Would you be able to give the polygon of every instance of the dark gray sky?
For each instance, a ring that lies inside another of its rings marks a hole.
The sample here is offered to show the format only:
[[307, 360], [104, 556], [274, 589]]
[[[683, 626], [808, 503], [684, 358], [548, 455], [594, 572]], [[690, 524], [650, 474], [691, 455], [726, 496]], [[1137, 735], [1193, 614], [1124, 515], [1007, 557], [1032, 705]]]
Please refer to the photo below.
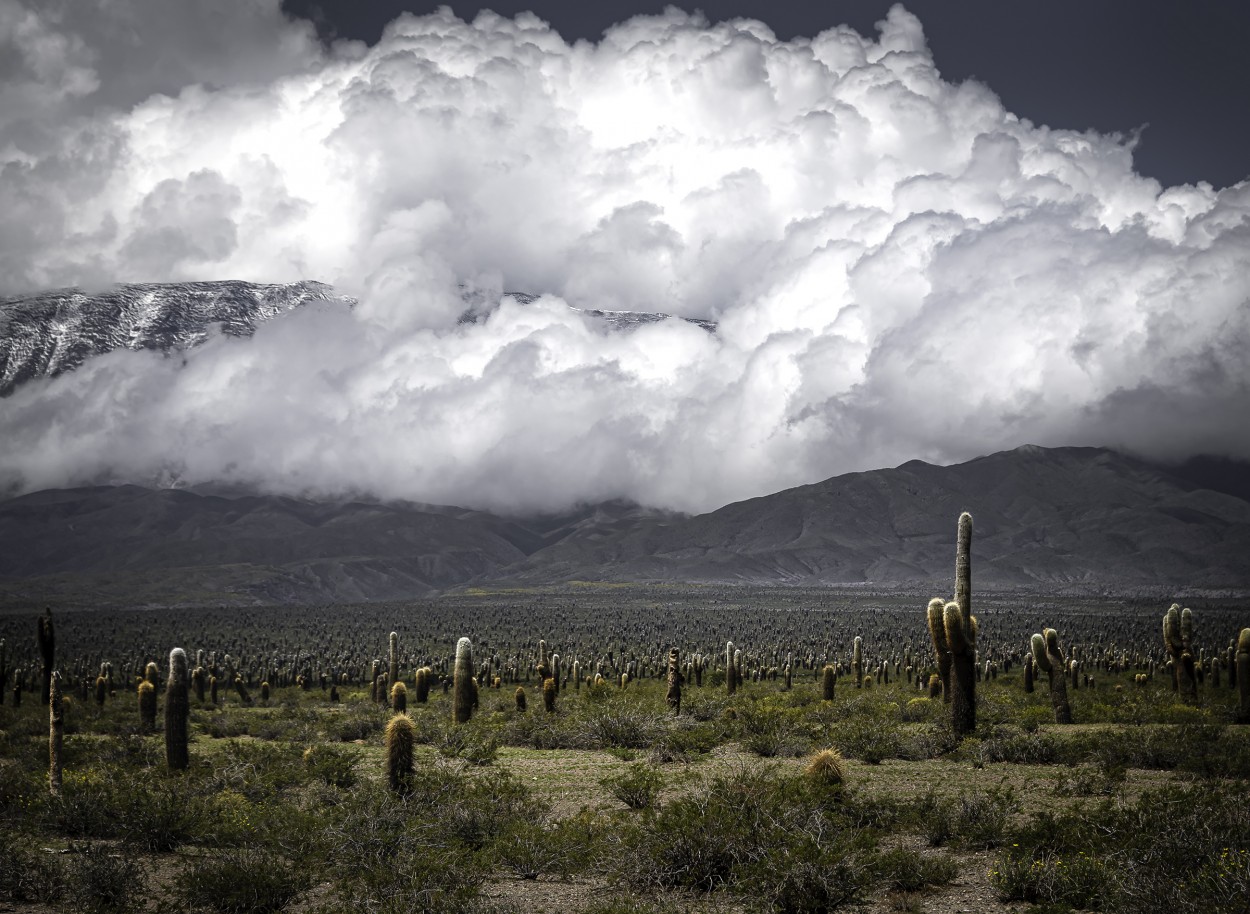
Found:
[[[1005, 2], [1001, 0], [911, 0], [904, 5], [921, 19], [938, 67], [948, 80], [979, 79], [1000, 95], [1006, 108], [1041, 125], [1129, 133], [1146, 125], [1135, 159], [1138, 171], [1168, 185], [1207, 181], [1220, 188], [1250, 176], [1250, 119], [1244, 116], [1250, 85], [1250, 3], [1221, 0], [1046, 0], [1042, 2]], [[781, 39], [811, 35], [844, 23], [869, 36], [892, 0], [841, 0], [824, 3], [788, 0], [716, 0], [670, 4], [640, 0], [605, 0], [589, 3], [560, 0], [498, 0], [492, 3], [420, 3], [404, 0], [285, 0], [284, 9], [317, 22], [320, 35], [376, 42], [384, 26], [406, 10], [422, 15], [446, 4], [462, 19], [471, 19], [482, 7], [510, 17], [529, 9], [550, 23], [567, 40], [597, 40], [606, 28], [633, 15], [658, 13], [667, 5], [702, 10], [711, 21], [747, 16], [767, 23]]]

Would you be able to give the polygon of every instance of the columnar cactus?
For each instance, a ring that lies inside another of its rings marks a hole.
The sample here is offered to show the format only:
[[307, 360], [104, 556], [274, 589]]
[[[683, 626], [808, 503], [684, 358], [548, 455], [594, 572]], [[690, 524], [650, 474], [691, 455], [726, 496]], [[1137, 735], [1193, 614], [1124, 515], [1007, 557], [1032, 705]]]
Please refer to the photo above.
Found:
[[191, 681], [196, 697], [198, 703], [202, 704], [205, 700], [205, 691], [207, 676], [207, 670], [201, 665], [197, 665], [191, 674]]
[[518, 686], [515, 691], [514, 696], [517, 711], [524, 713], [527, 709], [527, 698], [525, 690], [523, 686]]
[[547, 646], [545, 640], [540, 639], [538, 645], [538, 652], [535, 670], [538, 673], [540, 684], [551, 675], [547, 651]]
[[551, 673], [550, 675], [554, 683], [555, 691], [558, 697], [560, 690], [560, 682], [562, 673], [560, 655], [557, 653], [552, 653], [550, 661]]
[[1037, 667], [1048, 675], [1051, 698], [1057, 724], [1072, 724], [1072, 715], [1067, 694], [1066, 659], [1060, 649], [1057, 637], [1057, 631], [1048, 627], [1043, 633], [1035, 633], [1031, 639], [1031, 648], [1033, 660]]
[[1187, 608], [1182, 610], [1175, 602], [1163, 616], [1163, 637], [1165, 646], [1171, 656], [1173, 663], [1173, 686], [1184, 700], [1196, 704], [1198, 699], [1193, 650], [1193, 625], [1192, 612]]
[[458, 725], [468, 721], [472, 715], [476, 700], [476, 686], [472, 675], [474, 666], [471, 640], [463, 636], [457, 643], [453, 674], [453, 718]]
[[59, 671], [53, 671], [49, 683], [49, 789], [52, 796], [59, 796], [62, 784], [62, 750], [64, 721], [61, 688], [61, 676]]
[[434, 673], [431, 668], [423, 666], [416, 671], [414, 683], [415, 689], [415, 699], [417, 704], [424, 704], [428, 702], [431, 679]]
[[385, 732], [386, 760], [386, 770], [388, 785], [392, 791], [403, 794], [410, 790], [415, 771], [414, 758], [415, 728], [411, 719], [405, 713], [397, 713], [390, 719]]
[[669, 708], [673, 709], [674, 713], [679, 716], [682, 693], [683, 676], [680, 670], [680, 657], [678, 648], [674, 647], [670, 649], [668, 660], [666, 702]]
[[157, 707], [157, 699], [156, 690], [152, 683], [145, 678], [139, 684], [137, 688], [137, 695], [141, 729], [145, 732], [155, 731]]
[[938, 664], [939, 689], [946, 702], [950, 702], [950, 677], [951, 655], [946, 636], [943, 616], [945, 601], [940, 598], [932, 598], [927, 607], [927, 621]]
[[390, 705], [393, 712], [401, 714], [406, 712], [407, 700], [407, 691], [406, 686], [403, 681], [396, 681], [392, 686], [390, 692]]
[[831, 664], [825, 664], [822, 670], [822, 700], [829, 701], [833, 701], [835, 696], [836, 676], [836, 668]]
[[175, 647], [170, 654], [165, 706], [165, 743], [167, 766], [172, 770], [185, 770], [189, 764], [188, 746], [189, 740], [188, 722], [189, 710], [188, 677], [188, 662], [184, 649]]
[[55, 656], [55, 639], [54, 628], [50, 608], [45, 608], [45, 615], [38, 620], [38, 628], [37, 633], [39, 650], [43, 661], [41, 687], [41, 703], [47, 705], [50, 699], [50, 688]]
[[860, 688], [864, 678], [864, 669], [862, 649], [862, 637], [856, 636], [853, 642], [852, 667], [856, 688]]
[[145, 667], [143, 678], [150, 683], [155, 688], [159, 683], [160, 675], [158, 665], [153, 661], [149, 661]]
[[544, 709], [547, 713], [554, 713], [555, 709], [557, 695], [557, 691], [554, 678], [550, 676], [543, 680], [542, 687], [542, 694]]
[[398, 638], [397, 632], [392, 631], [389, 636], [388, 680], [391, 684], [400, 683], [399, 670], [399, 661]]
[[951, 673], [950, 694], [953, 730], [958, 736], [974, 732], [976, 727], [976, 702], [975, 698], [977, 622], [971, 611], [971, 572], [970, 551], [972, 532], [972, 516], [965, 512], [960, 515], [958, 523], [955, 600], [946, 604], [943, 609], [943, 619], [946, 641], [951, 657]]
[[1034, 664], [1031, 653], [1024, 659], [1024, 669], [1023, 673], [1024, 689], [1026, 693], [1030, 693], [1034, 692]]
[[1235, 665], [1237, 686], [1239, 694], [1239, 707], [1238, 718], [1239, 722], [1250, 724], [1250, 628], [1242, 628], [1237, 643], [1236, 661]]
[[726, 681], [727, 691], [729, 695], [735, 694], [737, 687], [735, 664], [735, 650], [733, 642], [729, 641], [726, 645]]

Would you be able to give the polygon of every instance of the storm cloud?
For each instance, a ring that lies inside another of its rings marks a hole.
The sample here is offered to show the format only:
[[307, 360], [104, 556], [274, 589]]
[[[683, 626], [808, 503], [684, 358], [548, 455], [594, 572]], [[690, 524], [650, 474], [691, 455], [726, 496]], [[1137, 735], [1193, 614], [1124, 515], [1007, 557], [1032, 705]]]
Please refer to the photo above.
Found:
[[[377, 45], [318, 45], [309, 24], [283, 18], [276, 2], [188, 3], [189, 21], [154, 0], [88, 5], [0, 1], [0, 295], [58, 286], [195, 279], [324, 280], [361, 302], [354, 310], [316, 303], [266, 323], [251, 340], [220, 337], [178, 359], [116, 351], [57, 379], [28, 383], [0, 405], [0, 483], [19, 491], [99, 481], [236, 482], [275, 492], [372, 495], [513, 511], [550, 510], [615, 497], [692, 512], [846, 472], [920, 459], [946, 463], [1025, 443], [1107, 445], [1166, 460], [1202, 452], [1250, 458], [1250, 185], [1163, 187], [1133, 171], [1134, 139], [1033, 124], [1009, 112], [986, 85], [944, 82], [916, 18], [896, 5], [871, 37], [841, 26], [783, 43], [758, 21], [711, 23], [676, 10], [615, 25], [598, 43], [569, 44], [534, 15], [461, 21], [448, 10], [394, 20]], [[716, 335], [677, 320], [617, 334], [567, 307], [664, 312], [719, 321]], [[467, 295], [493, 305], [477, 325], [457, 325]], [[503, 294], [512, 289], [545, 296], [526, 306]]]

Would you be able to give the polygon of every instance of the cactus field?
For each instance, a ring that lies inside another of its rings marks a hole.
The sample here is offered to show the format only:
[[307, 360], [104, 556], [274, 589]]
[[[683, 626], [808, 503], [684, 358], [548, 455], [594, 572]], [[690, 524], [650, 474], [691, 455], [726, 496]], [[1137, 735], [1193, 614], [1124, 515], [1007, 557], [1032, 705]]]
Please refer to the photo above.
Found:
[[1250, 894], [1250, 630], [1250, 606], [1231, 597], [1201, 596], [1179, 601], [979, 592], [956, 580], [951, 599], [897, 589], [802, 589], [677, 585], [569, 585], [545, 591], [472, 591], [406, 604], [9, 613], [0, 617], [0, 824], [0, 900], [7, 911], [363, 912], [678, 911], [1245, 911]]

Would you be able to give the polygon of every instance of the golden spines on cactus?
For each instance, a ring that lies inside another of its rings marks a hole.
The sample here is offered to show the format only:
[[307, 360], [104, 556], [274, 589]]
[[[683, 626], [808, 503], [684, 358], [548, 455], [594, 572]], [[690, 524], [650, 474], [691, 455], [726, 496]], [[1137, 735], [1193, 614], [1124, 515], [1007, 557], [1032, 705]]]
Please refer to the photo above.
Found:
[[407, 689], [404, 681], [396, 681], [392, 686], [390, 692], [390, 706], [393, 712], [398, 713], [402, 713], [406, 712], [407, 700]]
[[557, 692], [554, 677], [549, 677], [543, 680], [542, 687], [542, 694], [544, 709], [547, 713], [554, 713], [556, 704]]
[[810, 757], [804, 771], [807, 777], [823, 786], [834, 786], [843, 785], [845, 778], [845, 762], [839, 751], [835, 748], [830, 747], [816, 752]]
[[414, 680], [415, 696], [416, 703], [421, 704], [427, 704], [433, 672], [431, 668], [427, 667], [421, 667], [416, 671]]
[[936, 698], [941, 697], [943, 692], [943, 684], [941, 678], [938, 673], [934, 673], [929, 676], [928, 684], [929, 698]]
[[527, 698], [525, 690], [523, 686], [518, 686], [515, 691], [514, 696], [515, 700], [516, 710], [523, 713], [527, 710]]
[[414, 757], [415, 727], [410, 717], [403, 712], [392, 716], [385, 730], [386, 770], [388, 785], [391, 790], [403, 794], [410, 790], [415, 772]]
[[836, 668], [831, 664], [825, 664], [822, 669], [821, 673], [822, 679], [822, 700], [827, 701], [833, 701], [835, 696], [836, 680]]

